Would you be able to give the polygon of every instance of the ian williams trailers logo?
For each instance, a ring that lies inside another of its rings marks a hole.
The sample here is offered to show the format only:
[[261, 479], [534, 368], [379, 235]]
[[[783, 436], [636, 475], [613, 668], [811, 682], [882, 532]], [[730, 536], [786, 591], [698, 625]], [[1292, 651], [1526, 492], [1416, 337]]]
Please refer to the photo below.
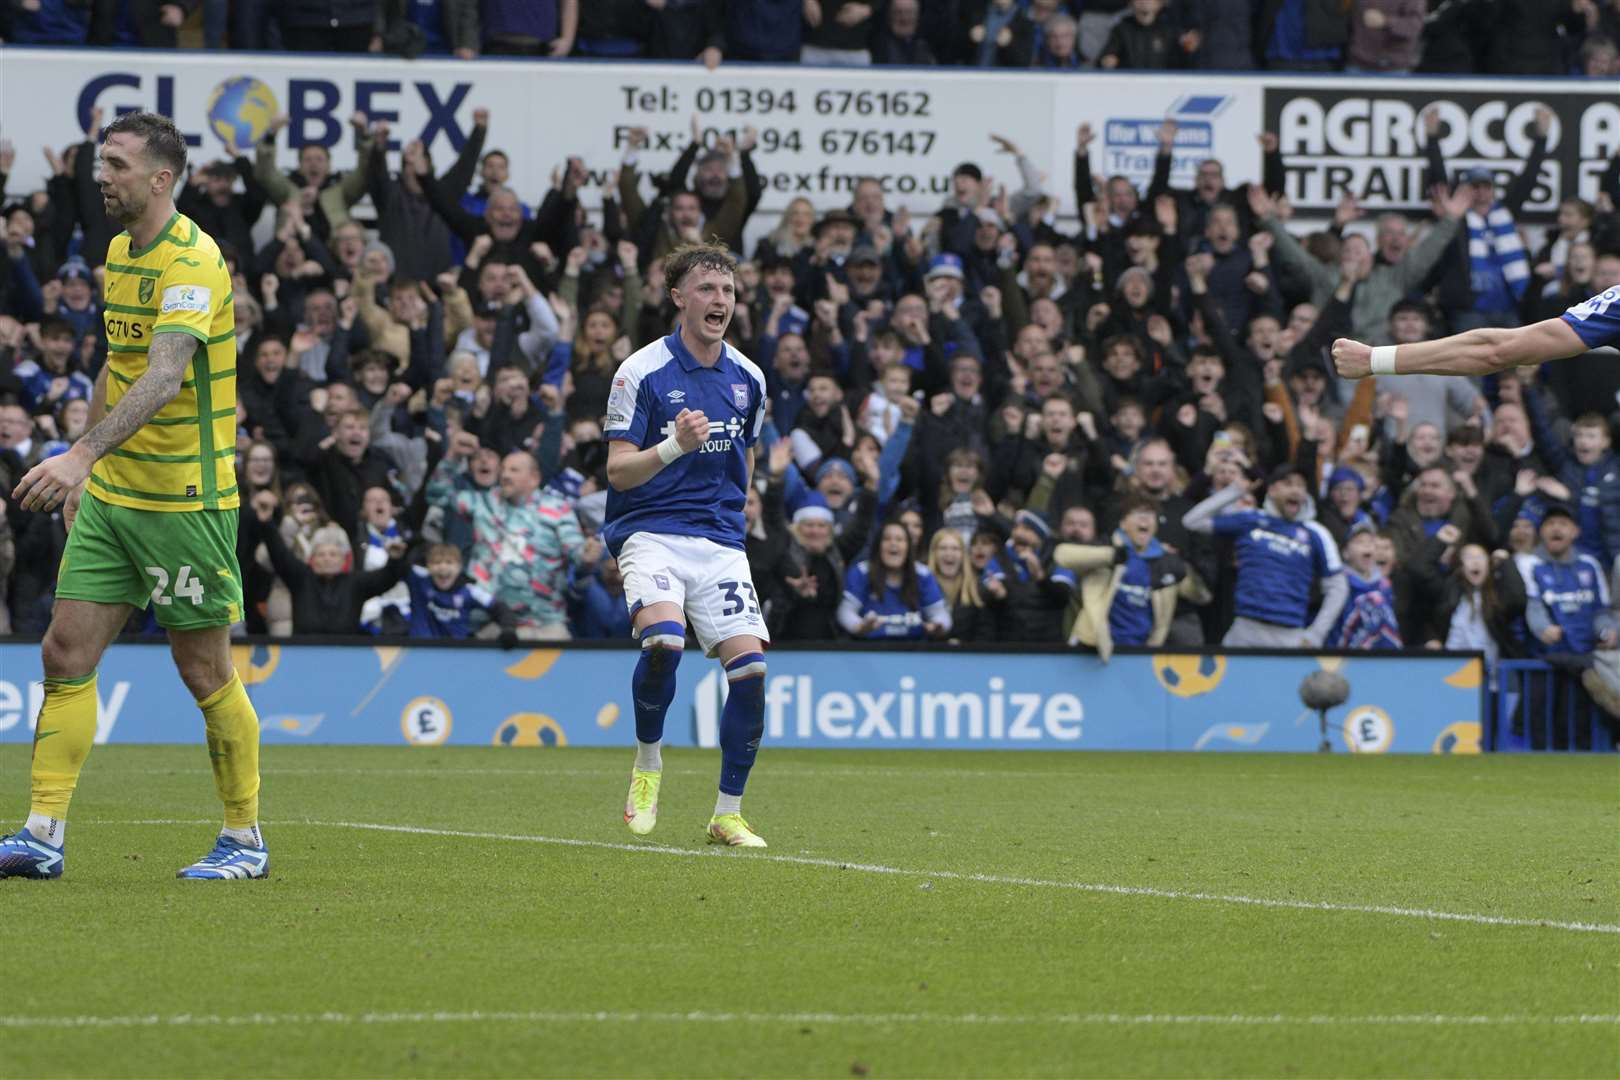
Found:
[[1481, 166], [1492, 170], [1503, 185], [1519, 175], [1532, 151], [1536, 113], [1543, 106], [1553, 113], [1546, 157], [1523, 211], [1522, 220], [1549, 221], [1560, 200], [1573, 195], [1595, 201], [1600, 176], [1620, 146], [1620, 105], [1611, 93], [1526, 94], [1420, 89], [1369, 94], [1364, 91], [1291, 86], [1264, 90], [1264, 129], [1278, 133], [1286, 174], [1286, 190], [1297, 209], [1316, 216], [1330, 211], [1348, 190], [1368, 209], [1418, 209], [1428, 206], [1423, 112], [1433, 106], [1440, 121], [1438, 144], [1451, 179], [1466, 168]]
[[1194, 94], [1181, 97], [1160, 115], [1152, 115], [1153, 109], [1143, 107], [1137, 115], [1107, 118], [1103, 132], [1104, 159], [1100, 163], [1103, 175], [1122, 174], [1135, 180], [1145, 180], [1151, 176], [1159, 149], [1159, 132], [1166, 118], [1176, 120], [1177, 127], [1172, 152], [1172, 178], [1179, 183], [1187, 182], [1196, 171], [1198, 163], [1216, 154], [1215, 119], [1227, 110], [1235, 99], [1227, 95]]

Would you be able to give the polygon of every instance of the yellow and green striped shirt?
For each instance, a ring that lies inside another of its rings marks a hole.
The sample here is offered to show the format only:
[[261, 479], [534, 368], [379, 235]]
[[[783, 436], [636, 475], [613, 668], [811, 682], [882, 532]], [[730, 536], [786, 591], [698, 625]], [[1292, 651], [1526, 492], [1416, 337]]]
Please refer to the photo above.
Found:
[[112, 240], [107, 253], [104, 318], [108, 340], [107, 406], [109, 411], [147, 367], [147, 351], [155, 333], [184, 333], [199, 342], [178, 395], [142, 428], [94, 465], [89, 487], [102, 501], [145, 510], [174, 511], [235, 508], [239, 505], [234, 466], [236, 428], [236, 343], [231, 280], [216, 242], [187, 217], [175, 213], [151, 245], [136, 249], [127, 231]]

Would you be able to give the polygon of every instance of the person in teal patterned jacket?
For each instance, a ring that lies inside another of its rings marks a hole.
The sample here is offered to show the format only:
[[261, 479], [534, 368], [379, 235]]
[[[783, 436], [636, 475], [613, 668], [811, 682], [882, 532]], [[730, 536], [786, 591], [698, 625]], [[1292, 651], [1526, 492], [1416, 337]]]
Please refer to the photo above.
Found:
[[469, 521], [474, 532], [466, 569], [477, 583], [494, 594], [516, 617], [518, 637], [543, 640], [565, 640], [570, 637], [566, 621], [568, 573], [570, 565], [584, 566], [598, 545], [587, 543], [571, 506], [556, 493], [540, 489], [541, 473], [534, 456], [521, 451], [508, 454], [502, 462], [498, 485], [489, 491], [473, 488], [467, 476], [469, 459], [479, 449], [476, 435], [458, 431], [452, 438], [450, 449], [431, 475], [425, 491], [428, 503]]

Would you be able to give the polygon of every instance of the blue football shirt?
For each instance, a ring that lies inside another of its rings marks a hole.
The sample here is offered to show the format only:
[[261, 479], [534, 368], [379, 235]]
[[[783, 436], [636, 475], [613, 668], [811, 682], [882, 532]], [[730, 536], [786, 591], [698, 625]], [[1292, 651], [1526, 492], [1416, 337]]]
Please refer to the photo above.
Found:
[[1290, 521], [1258, 509], [1219, 514], [1213, 520], [1213, 532], [1234, 538], [1237, 572], [1234, 608], [1237, 615], [1279, 626], [1307, 627], [1313, 581], [1343, 572], [1337, 545], [1325, 528], [1314, 521]]
[[686, 408], [703, 412], [709, 420], [709, 439], [696, 451], [683, 455], [643, 484], [626, 491], [609, 490], [602, 537], [615, 557], [626, 540], [637, 532], [704, 538], [726, 547], [745, 550], [744, 510], [751, 448], [758, 440], [764, 419], [765, 379], [758, 366], [726, 344], [714, 366], [704, 367], [680, 340], [678, 331], [628, 356], [615, 374], [604, 421], [604, 438], [630, 442], [640, 450], [656, 445], [675, 432], [675, 418]]
[[921, 639], [926, 637], [925, 622], [943, 622], [949, 615], [939, 584], [930, 570], [923, 564], [914, 564], [918, 585], [919, 606], [914, 608], [906, 604], [898, 587], [885, 583], [881, 595], [875, 601], [870, 594], [871, 572], [870, 562], [864, 560], [851, 567], [846, 576], [845, 598], [857, 605], [860, 617], [876, 615], [878, 624], [866, 637], [873, 639]]
[[1591, 653], [1597, 646], [1596, 616], [1610, 606], [1607, 574], [1601, 563], [1588, 554], [1578, 554], [1569, 562], [1559, 562], [1533, 554], [1521, 554], [1514, 559], [1525, 585], [1527, 600], [1543, 602], [1551, 621], [1563, 630], [1562, 640], [1550, 645], [1530, 635], [1532, 655], [1573, 654]]
[[1568, 309], [1561, 317], [1576, 333], [1590, 350], [1606, 345], [1620, 345], [1620, 287], [1608, 289]]

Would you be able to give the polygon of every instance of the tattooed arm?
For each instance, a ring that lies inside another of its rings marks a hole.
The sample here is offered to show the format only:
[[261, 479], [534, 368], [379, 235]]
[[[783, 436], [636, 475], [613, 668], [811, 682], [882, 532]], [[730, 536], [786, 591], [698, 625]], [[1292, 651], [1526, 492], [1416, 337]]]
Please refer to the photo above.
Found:
[[176, 396], [183, 381], [186, 367], [199, 344], [189, 333], [157, 333], [148, 352], [148, 368], [127, 390], [113, 408], [68, 451], [39, 463], [23, 477], [13, 494], [25, 510], [49, 511], [61, 504], [84, 483], [96, 461], [134, 434]]

